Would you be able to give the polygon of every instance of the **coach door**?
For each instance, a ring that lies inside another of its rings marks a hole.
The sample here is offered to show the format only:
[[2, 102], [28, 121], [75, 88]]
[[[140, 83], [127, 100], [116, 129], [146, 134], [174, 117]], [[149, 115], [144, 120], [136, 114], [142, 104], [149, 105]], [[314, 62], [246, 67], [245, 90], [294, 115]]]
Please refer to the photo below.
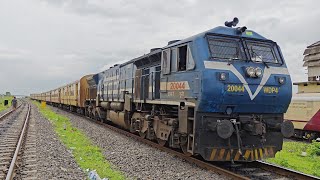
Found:
[[140, 100], [141, 90], [141, 81], [142, 71], [141, 69], [137, 69], [135, 72], [134, 79], [134, 97], [136, 100]]
[[150, 70], [148, 69], [143, 69], [142, 72], [143, 72], [142, 76], [142, 80], [141, 91], [142, 96], [141, 100], [142, 100], [146, 101], [144, 100], [148, 99], [149, 95], [149, 84], [150, 74]]
[[162, 51], [161, 70], [160, 90], [161, 94], [161, 99], [166, 99], [168, 97], [168, 93], [167, 89], [168, 79], [170, 76], [171, 65], [170, 62], [170, 53], [171, 55], [170, 49], [165, 49], [167, 50]]
[[135, 89], [134, 96], [136, 100], [141, 100], [145, 101], [149, 96], [149, 88], [150, 70], [148, 69], [137, 69], [135, 73], [135, 83], [134, 85]]
[[58, 92], [58, 102], [60, 105], [61, 101], [61, 89], [59, 89]]
[[149, 81], [150, 85], [149, 92], [149, 97], [152, 97], [153, 101], [155, 99], [160, 99], [160, 80], [161, 70], [161, 66], [158, 66], [150, 68], [150, 76]]
[[99, 101], [103, 100], [104, 94], [104, 88], [103, 79], [101, 79], [98, 84], [98, 93], [99, 91], [98, 96], [98, 101]]
[[79, 83], [81, 82], [77, 83], [76, 82], [75, 92], [76, 106], [79, 106], [79, 101], [80, 103], [79, 98], [79, 86], [80, 88]]

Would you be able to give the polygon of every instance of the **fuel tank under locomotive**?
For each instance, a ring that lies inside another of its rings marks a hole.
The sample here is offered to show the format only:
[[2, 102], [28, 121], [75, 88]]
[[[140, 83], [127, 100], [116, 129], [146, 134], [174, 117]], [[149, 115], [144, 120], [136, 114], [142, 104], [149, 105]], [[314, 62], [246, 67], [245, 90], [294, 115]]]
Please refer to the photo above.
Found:
[[124, 109], [124, 103], [120, 102], [101, 102], [101, 107], [105, 109], [106, 109], [106, 118], [115, 124], [125, 129], [129, 129], [130, 125], [129, 127], [130, 123], [128, 121], [129, 117], [129, 113], [125, 111], [123, 111]]

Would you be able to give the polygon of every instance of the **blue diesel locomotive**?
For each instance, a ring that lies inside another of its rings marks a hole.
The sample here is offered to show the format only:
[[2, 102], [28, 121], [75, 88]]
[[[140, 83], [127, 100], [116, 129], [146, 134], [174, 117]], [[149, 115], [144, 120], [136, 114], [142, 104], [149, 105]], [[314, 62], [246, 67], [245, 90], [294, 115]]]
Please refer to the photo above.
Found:
[[292, 85], [289, 73], [279, 46], [274, 42], [245, 27], [235, 27], [239, 19], [235, 18], [232, 22], [225, 22], [226, 27], [217, 27], [183, 40], [170, 41], [166, 47], [153, 49], [147, 54], [92, 76], [90, 89], [96, 89], [97, 98], [87, 101], [86, 114], [106, 121], [110, 121], [119, 126], [150, 140], [157, 140], [159, 144], [181, 149], [186, 155], [201, 155], [206, 161], [251, 161], [274, 156], [276, 152], [282, 149], [283, 137], [290, 137], [293, 133], [293, 124], [289, 121], [283, 121], [283, 115], [286, 111], [291, 100], [292, 92]]
[[290, 137], [293, 133], [293, 124], [289, 121], [284, 121], [283, 115], [286, 111], [291, 100], [292, 92], [292, 85], [289, 73], [279, 46], [274, 42], [245, 27], [235, 27], [238, 22], [237, 18], [230, 22], [226, 22], [224, 27], [217, 27], [183, 40], [170, 41], [166, 47], [152, 49], [149, 53], [122, 64], [118, 64], [100, 73], [90, 76], [86, 76], [88, 87], [84, 92], [78, 92], [79, 96], [86, 95], [84, 107], [78, 107], [78, 111], [94, 118], [112, 123], [150, 140], [156, 141], [161, 145], [182, 150], [186, 155], [199, 155], [208, 161], [252, 161], [268, 157], [274, 157], [275, 153], [282, 149], [283, 137]]

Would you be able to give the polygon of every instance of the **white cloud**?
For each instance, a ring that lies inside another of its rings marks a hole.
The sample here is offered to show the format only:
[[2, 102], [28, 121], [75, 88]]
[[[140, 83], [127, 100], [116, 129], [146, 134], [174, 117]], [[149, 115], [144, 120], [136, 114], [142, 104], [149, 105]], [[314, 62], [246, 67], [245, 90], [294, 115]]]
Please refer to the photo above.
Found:
[[50, 0], [44, 1], [34, 0], [28, 1], [14, 0], [0, 2], [0, 85], [0, 93], [9, 90], [19, 94], [28, 94], [32, 92], [44, 91], [79, 78], [83, 75], [101, 71], [116, 63], [123, 62], [142, 55], [149, 52], [151, 48], [165, 46], [171, 39], [182, 39], [220, 25], [236, 16], [240, 19], [240, 26], [244, 25], [260, 34], [277, 42], [281, 47], [294, 81], [302, 81], [307, 79], [302, 65], [303, 51], [306, 46], [318, 40], [319, 36], [318, 30], [320, 26], [317, 22], [320, 12], [313, 9], [320, 5], [318, 0], [297, 1], [289, 0], [277, 1], [273, 0], [267, 1], [255, 1], [245, 0], [240, 2], [235, 0], [222, 2], [221, 1], [205, 0], [152, 1], [148, 0], [131, 1], [123, 0], [118, 1], [90, 0]]

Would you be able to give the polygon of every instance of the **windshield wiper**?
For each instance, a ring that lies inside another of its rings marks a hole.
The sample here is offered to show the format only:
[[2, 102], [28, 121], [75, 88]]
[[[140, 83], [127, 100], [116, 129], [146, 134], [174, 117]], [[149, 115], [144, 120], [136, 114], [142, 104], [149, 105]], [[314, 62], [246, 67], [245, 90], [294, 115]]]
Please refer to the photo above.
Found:
[[239, 51], [240, 50], [236, 49], [236, 54], [232, 56], [234, 57], [228, 59], [228, 65], [231, 65], [232, 64], [234, 60], [239, 60], [238, 56], [239, 58]]
[[232, 58], [228, 59], [228, 65], [231, 65], [232, 64], [234, 60], [239, 60], [239, 58]]
[[269, 65], [267, 64], [268, 63], [262, 60], [263, 64], [268, 68], [269, 68]]
[[251, 51], [253, 55], [254, 53], [256, 59], [258, 57], [264, 65], [268, 68], [269, 68], [269, 64], [268, 66], [267, 62], [264, 61], [263, 58], [262, 58], [254, 51], [253, 50], [251, 46]]

